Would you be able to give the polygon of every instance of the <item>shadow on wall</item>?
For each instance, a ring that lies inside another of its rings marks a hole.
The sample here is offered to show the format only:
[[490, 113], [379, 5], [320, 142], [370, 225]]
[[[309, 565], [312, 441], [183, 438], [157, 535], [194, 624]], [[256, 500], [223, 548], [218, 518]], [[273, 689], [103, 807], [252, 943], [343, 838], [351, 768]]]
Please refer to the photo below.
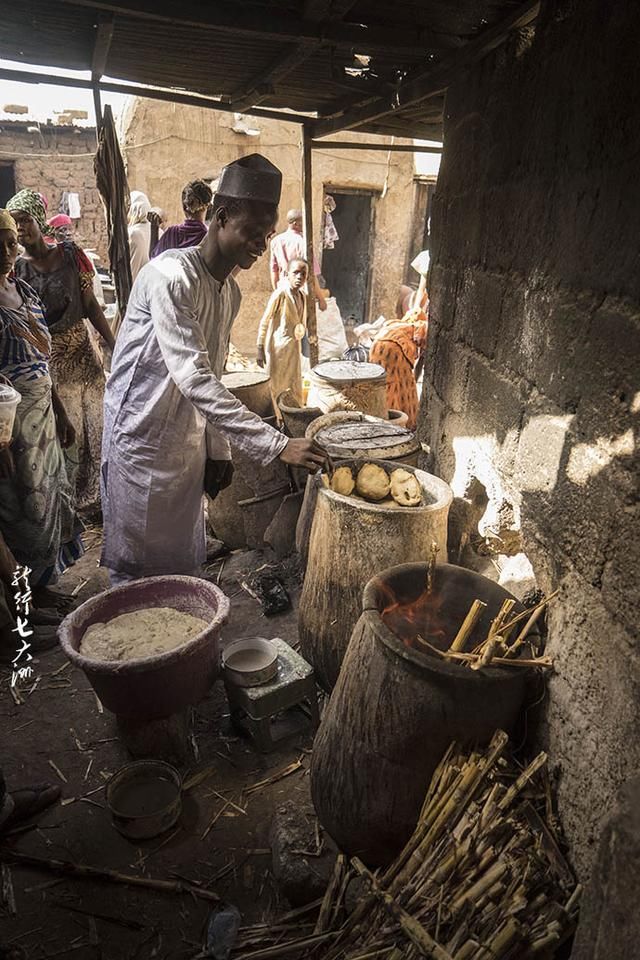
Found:
[[[455, 489], [450, 545], [467, 564], [469, 539], [486, 542], [492, 531], [505, 535], [499, 519], [506, 503], [514, 508], [509, 528], [546, 593], [559, 586], [562, 594], [550, 610], [548, 648], [557, 665], [549, 686], [549, 695], [529, 735], [536, 748], [547, 747], [559, 777], [560, 812], [580, 877], [589, 874], [602, 818], [612, 804], [616, 787], [640, 768], [640, 743], [636, 734], [640, 720], [640, 661], [638, 657], [638, 517], [637, 478], [640, 474], [637, 438], [640, 410], [640, 394], [619, 388], [577, 406], [575, 412], [532, 412], [544, 402], [529, 389], [529, 404], [496, 407], [496, 389], [486, 395], [486, 424], [495, 423], [495, 429], [480, 432], [474, 403], [467, 403], [478, 385], [468, 381], [468, 369], [455, 412], [434, 391], [424, 403], [421, 431], [431, 443], [437, 471]], [[441, 351], [432, 343], [431, 359]]]

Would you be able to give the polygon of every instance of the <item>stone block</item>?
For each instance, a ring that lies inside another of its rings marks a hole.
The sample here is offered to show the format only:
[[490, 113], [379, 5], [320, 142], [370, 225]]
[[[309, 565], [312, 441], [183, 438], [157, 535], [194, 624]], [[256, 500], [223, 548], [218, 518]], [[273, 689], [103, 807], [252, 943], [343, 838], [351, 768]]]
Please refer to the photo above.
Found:
[[472, 354], [470, 358], [465, 400], [465, 418], [467, 425], [467, 432], [472, 435], [494, 434], [501, 448], [501, 463], [496, 465], [499, 470], [511, 472], [515, 459], [521, 422], [527, 399], [526, 386], [510, 379], [494, 364], [477, 354]]
[[315, 855], [317, 850], [316, 816], [310, 798], [302, 797], [282, 802], [278, 807], [273, 818], [270, 835], [272, 854], [272, 871], [281, 892], [293, 906], [301, 906], [323, 896], [333, 871], [337, 850], [330, 838], [325, 833], [320, 857]]
[[490, 358], [494, 356], [501, 327], [501, 318], [502, 304], [506, 282], [502, 277], [475, 269], [464, 270], [459, 288], [455, 310], [457, 335], [462, 337], [476, 351]]

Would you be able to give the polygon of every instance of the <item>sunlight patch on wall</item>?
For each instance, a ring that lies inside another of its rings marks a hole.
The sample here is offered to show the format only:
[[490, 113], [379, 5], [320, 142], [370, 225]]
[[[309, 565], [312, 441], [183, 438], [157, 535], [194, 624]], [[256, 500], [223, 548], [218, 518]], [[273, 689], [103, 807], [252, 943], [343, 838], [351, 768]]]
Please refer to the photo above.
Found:
[[580, 443], [575, 445], [570, 452], [566, 472], [569, 480], [578, 485], [584, 485], [591, 477], [595, 476], [608, 466], [615, 458], [633, 455], [635, 448], [634, 434], [631, 428], [620, 435], [615, 437], [598, 437], [594, 443]]

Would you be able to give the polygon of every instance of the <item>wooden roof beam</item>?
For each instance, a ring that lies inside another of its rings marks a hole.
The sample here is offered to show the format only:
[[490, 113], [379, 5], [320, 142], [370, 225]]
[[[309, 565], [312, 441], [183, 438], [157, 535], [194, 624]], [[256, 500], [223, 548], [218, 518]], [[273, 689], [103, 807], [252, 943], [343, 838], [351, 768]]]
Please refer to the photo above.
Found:
[[273, 93], [273, 85], [278, 82], [304, 62], [319, 48], [321, 42], [305, 42], [293, 48], [286, 54], [277, 58], [265, 69], [256, 74], [250, 81], [233, 92], [227, 100], [236, 111], [242, 113], [247, 109], [260, 103]]
[[[229, 113], [237, 112], [230, 105], [220, 100], [196, 94], [190, 94], [179, 90], [106, 80], [101, 80], [100, 85], [101, 90], [131, 96], [216, 110]], [[76, 77], [68, 77], [51, 74], [11, 69], [0, 67], [0, 80], [52, 85], [91, 90], [94, 88], [94, 81]], [[250, 115], [265, 119], [272, 119], [304, 125], [309, 123], [310, 116], [284, 110], [258, 109], [244, 111]]]
[[[239, 112], [261, 103], [273, 93], [273, 86], [312, 56], [321, 47], [321, 41], [303, 41], [298, 45], [292, 48], [283, 56], [277, 57], [267, 68], [256, 75], [246, 84], [234, 91], [229, 99], [230, 104]], [[315, 23], [323, 22], [329, 15], [332, 5], [331, 0], [305, 0], [303, 7], [303, 18]], [[341, 16], [345, 15], [357, 0], [343, 0], [342, 5]]]
[[114, 16], [99, 20], [97, 26], [92, 58], [91, 71], [93, 79], [100, 79], [106, 72], [107, 61], [114, 31]]
[[364, 107], [346, 110], [341, 116], [316, 121], [313, 127], [313, 137], [318, 138], [341, 130], [354, 129], [399, 112], [443, 92], [459, 76], [460, 72], [479, 60], [504, 41], [512, 31], [528, 25], [537, 17], [541, 0], [526, 0], [514, 12], [493, 26], [483, 31], [480, 35], [453, 54], [444, 58], [430, 70], [400, 84], [394, 96], [380, 98]]
[[332, 19], [321, 23], [293, 15], [285, 15], [257, 4], [240, 4], [233, 2], [220, 2], [205, 4], [197, 0], [183, 0], [178, 4], [171, 0], [96, 0], [58, 0], [66, 5], [111, 13], [130, 20], [134, 19], [216, 30], [230, 34], [268, 40], [298, 42], [306, 40], [321, 42], [325, 45], [354, 47], [364, 55], [377, 52], [413, 56], [425, 55], [429, 51], [443, 48], [439, 37], [426, 29], [408, 30], [404, 27], [379, 28]]

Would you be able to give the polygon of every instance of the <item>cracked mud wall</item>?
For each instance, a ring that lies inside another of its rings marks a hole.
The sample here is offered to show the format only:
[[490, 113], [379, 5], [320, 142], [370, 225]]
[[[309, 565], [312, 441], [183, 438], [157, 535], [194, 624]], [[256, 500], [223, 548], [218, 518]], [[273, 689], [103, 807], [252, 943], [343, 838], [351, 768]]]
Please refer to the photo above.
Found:
[[640, 411], [640, 192], [639, 188], [640, 20], [632, 5], [593, 0], [583, 2], [544, 2], [536, 30], [517, 35], [448, 91], [445, 148], [432, 219], [431, 321], [420, 433], [432, 448], [437, 472], [451, 482], [459, 499], [477, 483], [487, 492], [487, 517], [507, 516], [543, 590], [563, 589], [549, 619], [549, 650], [557, 663], [535, 739], [550, 751], [552, 766], [558, 770], [560, 814], [581, 878], [590, 873], [601, 824], [619, 784], [640, 768], [640, 664], [638, 640], [639, 559], [636, 436]]

